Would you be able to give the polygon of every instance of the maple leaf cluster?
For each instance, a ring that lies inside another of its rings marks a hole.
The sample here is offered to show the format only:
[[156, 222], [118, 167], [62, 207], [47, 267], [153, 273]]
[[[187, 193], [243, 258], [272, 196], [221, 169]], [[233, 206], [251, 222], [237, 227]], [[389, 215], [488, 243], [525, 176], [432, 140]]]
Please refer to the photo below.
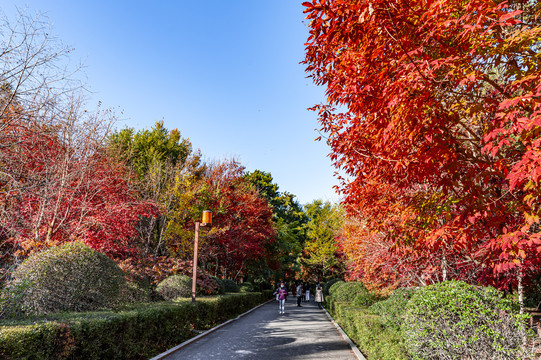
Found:
[[540, 208], [541, 148], [541, 75], [539, 57], [540, 10], [535, 1], [512, 1], [313, 0], [304, 4], [310, 31], [304, 64], [316, 84], [326, 86], [327, 103], [316, 106], [322, 131], [328, 136], [332, 159], [343, 175], [340, 190], [345, 196], [344, 203], [352, 219], [342, 246], [353, 261], [352, 268], [356, 276], [379, 288], [430, 283], [452, 278], [504, 287], [516, 286], [517, 277], [531, 278], [538, 273], [541, 256]]

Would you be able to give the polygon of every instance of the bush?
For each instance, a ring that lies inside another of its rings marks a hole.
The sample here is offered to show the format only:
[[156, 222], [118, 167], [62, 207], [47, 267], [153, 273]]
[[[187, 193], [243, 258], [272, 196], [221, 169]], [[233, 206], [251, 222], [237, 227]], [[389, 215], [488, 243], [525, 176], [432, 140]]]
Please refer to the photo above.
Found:
[[120, 299], [121, 290], [127, 285], [122, 270], [108, 257], [79, 242], [71, 242], [60, 246], [56, 247], [34, 254], [24, 261], [13, 273], [12, 284], [16, 286], [26, 282], [31, 285], [25, 290], [22, 305], [27, 313], [43, 314], [61, 311], [83, 311], [101, 308], [110, 308], [117, 305]]
[[334, 282], [328, 289], [328, 295], [334, 295], [335, 291], [341, 287], [341, 286], [345, 284], [345, 282], [341, 280]]
[[380, 316], [372, 314], [368, 309], [353, 307], [349, 303], [334, 302], [331, 297], [328, 304], [335, 310], [331, 313], [335, 320], [369, 359], [392, 360], [403, 360], [410, 359], [400, 332], [392, 328], [387, 328]]
[[399, 330], [404, 318], [404, 316], [408, 302], [416, 289], [411, 288], [399, 288], [394, 291], [387, 299], [377, 302], [370, 306], [369, 311], [380, 316], [385, 326], [398, 330]]
[[156, 290], [165, 300], [173, 300], [179, 297], [187, 298], [192, 296], [192, 279], [185, 275], [174, 275], [165, 279], [157, 285]]
[[472, 286], [463, 282], [455, 281], [448, 281], [419, 289], [411, 298], [408, 304], [402, 328], [403, 334], [411, 354], [421, 359], [460, 359], [464, 358], [487, 359], [519, 359], [522, 354], [521, 346], [522, 338], [521, 334], [525, 334], [525, 316], [520, 316], [516, 305], [511, 300], [504, 298], [503, 293], [491, 287], [483, 288]]
[[249, 282], [245, 282], [240, 284], [239, 285], [239, 291], [243, 293], [246, 292], [253, 292], [254, 290], [254, 286]]
[[337, 282], [331, 288], [331, 295], [334, 300], [341, 302], [349, 302], [356, 306], [361, 306], [366, 307], [371, 305], [377, 300], [377, 296], [371, 294], [361, 282], [347, 282], [343, 283]]
[[272, 285], [269, 281], [264, 280], [260, 280], [258, 281], [254, 281], [254, 287], [257, 288], [255, 289], [260, 291], [269, 290], [273, 290], [273, 286]]
[[4, 287], [0, 292], [0, 318], [6, 318], [22, 316], [24, 315], [23, 299], [25, 295], [31, 285], [29, 281], [23, 281], [17, 284], [9, 284]]
[[329, 295], [329, 290], [331, 286], [337, 282], [343, 281], [341, 279], [335, 278], [333, 279], [331, 279], [323, 284], [322, 286], [324, 294], [325, 295]]
[[225, 286], [222, 280], [214, 276], [210, 276], [215, 282], [217, 284], [218, 288], [218, 294], [225, 294]]
[[222, 282], [224, 284], [225, 292], [230, 293], [238, 293], [240, 290], [238, 285], [237, 284], [237, 283], [230, 279], [223, 279]]
[[201, 274], [203, 275], [198, 275], [197, 280], [197, 294], [206, 295], [217, 295], [221, 292], [222, 287], [218, 279], [212, 276], [205, 274]]
[[145, 286], [142, 282], [128, 281], [125, 287], [122, 291], [122, 301], [125, 303], [142, 303], [151, 302], [151, 291], [149, 286]]

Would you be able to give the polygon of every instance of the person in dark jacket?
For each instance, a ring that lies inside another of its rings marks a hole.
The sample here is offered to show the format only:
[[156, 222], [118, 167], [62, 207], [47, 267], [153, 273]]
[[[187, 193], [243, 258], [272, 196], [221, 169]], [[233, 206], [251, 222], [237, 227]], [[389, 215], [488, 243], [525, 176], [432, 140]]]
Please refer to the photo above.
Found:
[[301, 307], [301, 303], [303, 295], [303, 287], [302, 283], [299, 283], [297, 286], [296, 290], [297, 302], [297, 306], [300, 307]]

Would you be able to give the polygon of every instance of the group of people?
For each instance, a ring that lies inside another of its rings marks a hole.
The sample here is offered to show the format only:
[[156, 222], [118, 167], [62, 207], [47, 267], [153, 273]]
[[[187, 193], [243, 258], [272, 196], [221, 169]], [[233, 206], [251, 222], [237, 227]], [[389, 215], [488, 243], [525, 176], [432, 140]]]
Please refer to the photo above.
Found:
[[[292, 294], [296, 296], [297, 302], [297, 306], [302, 307], [301, 302], [310, 302], [310, 290], [308, 284], [299, 282], [296, 287], [293, 288], [294, 293]], [[275, 291], [273, 294], [279, 302], [279, 313], [284, 315], [285, 311], [285, 303], [289, 294], [288, 288], [284, 282], [281, 282], [279, 287]], [[314, 299], [320, 309], [322, 308], [322, 304], [324, 300], [323, 294], [323, 290], [319, 282], [316, 287], [315, 295]]]

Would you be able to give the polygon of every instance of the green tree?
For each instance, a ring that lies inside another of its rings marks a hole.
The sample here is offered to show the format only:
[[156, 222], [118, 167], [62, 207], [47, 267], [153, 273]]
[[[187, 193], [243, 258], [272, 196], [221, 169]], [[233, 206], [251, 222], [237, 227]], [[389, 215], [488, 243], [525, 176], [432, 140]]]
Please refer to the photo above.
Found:
[[273, 209], [273, 215], [274, 225], [277, 232], [277, 239], [271, 252], [275, 256], [273, 269], [275, 272], [275, 278], [295, 277], [295, 274], [300, 270], [297, 260], [301, 254], [302, 249], [306, 240], [306, 233], [305, 228], [308, 218], [301, 204], [295, 199], [295, 195], [287, 192], [280, 193], [278, 184], [273, 183], [272, 173], [255, 170], [245, 174], [245, 178], [257, 189], [261, 196], [265, 198]]
[[160, 255], [166, 253], [165, 237], [170, 215], [176, 206], [175, 199], [187, 173], [196, 176], [204, 171], [204, 166], [201, 162], [201, 156], [199, 152], [193, 152], [191, 143], [188, 139], [182, 138], [180, 133], [177, 129], [169, 130], [164, 127], [163, 121], [157, 121], [150, 130], [146, 129], [136, 131], [132, 128], [126, 128], [112, 133], [109, 137], [109, 148], [111, 155], [117, 157], [127, 165], [133, 177], [137, 178], [136, 185], [142, 198], [146, 200], [150, 200], [160, 205], [162, 210], [161, 216], [154, 218], [147, 218], [141, 219], [139, 230], [144, 245], [144, 249], [147, 254]]
[[345, 267], [342, 255], [337, 245], [337, 239], [340, 235], [343, 223], [343, 211], [340, 206], [318, 200], [316, 200], [304, 206], [309, 220], [306, 225], [306, 232], [307, 240], [304, 246], [302, 255], [299, 261], [303, 269], [303, 277], [313, 280], [325, 280], [332, 277], [342, 276]]

